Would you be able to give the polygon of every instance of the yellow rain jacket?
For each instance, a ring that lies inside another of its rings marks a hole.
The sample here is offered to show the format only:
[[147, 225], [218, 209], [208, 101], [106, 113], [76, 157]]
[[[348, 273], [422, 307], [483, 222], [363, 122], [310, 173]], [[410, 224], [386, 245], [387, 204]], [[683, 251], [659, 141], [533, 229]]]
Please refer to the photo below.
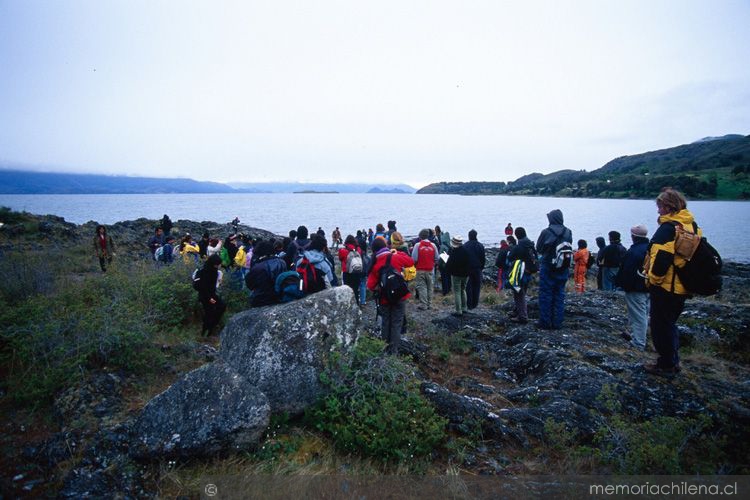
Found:
[[644, 267], [647, 287], [660, 287], [669, 292], [680, 295], [689, 295], [675, 271], [675, 267], [682, 268], [685, 264], [686, 260], [675, 253], [676, 224], [680, 225], [685, 232], [694, 233], [697, 228], [697, 235], [702, 236], [702, 231], [694, 225], [694, 217], [686, 208], [674, 214], [662, 215], [658, 220], [660, 226], [654, 234], [650, 242], [649, 248]]

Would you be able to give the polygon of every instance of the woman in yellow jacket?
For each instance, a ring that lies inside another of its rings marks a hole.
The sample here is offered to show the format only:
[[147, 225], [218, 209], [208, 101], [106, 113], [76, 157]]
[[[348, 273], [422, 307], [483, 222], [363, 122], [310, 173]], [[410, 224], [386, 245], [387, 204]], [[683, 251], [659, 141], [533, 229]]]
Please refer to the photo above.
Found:
[[180, 246], [180, 253], [182, 256], [184, 264], [197, 264], [200, 260], [199, 251], [199, 246], [192, 241], [190, 234], [187, 234], [182, 240]]
[[652, 339], [655, 349], [659, 356], [655, 364], [645, 366], [644, 369], [650, 374], [673, 374], [680, 371], [679, 358], [679, 336], [676, 323], [683, 310], [685, 301], [689, 294], [675, 270], [685, 264], [685, 260], [675, 253], [676, 226], [680, 226], [684, 231], [701, 235], [701, 231], [695, 223], [693, 215], [688, 211], [685, 197], [679, 192], [671, 188], [664, 188], [656, 200], [659, 227], [650, 241], [647, 260], [646, 277], [651, 302], [650, 311], [650, 323]]

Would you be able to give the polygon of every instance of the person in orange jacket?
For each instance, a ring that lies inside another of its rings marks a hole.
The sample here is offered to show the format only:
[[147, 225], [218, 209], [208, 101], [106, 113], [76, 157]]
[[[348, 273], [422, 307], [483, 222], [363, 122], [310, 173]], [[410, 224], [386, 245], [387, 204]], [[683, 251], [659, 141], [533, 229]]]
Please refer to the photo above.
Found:
[[585, 282], [588, 266], [588, 262], [591, 257], [590, 253], [587, 248], [587, 244], [586, 240], [581, 239], [577, 241], [578, 249], [573, 255], [574, 265], [574, 275], [575, 291], [582, 294], [585, 290]]

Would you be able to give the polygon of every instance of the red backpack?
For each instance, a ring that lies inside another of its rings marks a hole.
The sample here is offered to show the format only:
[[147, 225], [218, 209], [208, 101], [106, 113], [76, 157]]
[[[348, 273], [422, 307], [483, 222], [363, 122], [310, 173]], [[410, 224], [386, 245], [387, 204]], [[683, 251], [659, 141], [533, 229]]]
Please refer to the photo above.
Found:
[[302, 291], [306, 294], [314, 293], [325, 289], [325, 283], [323, 275], [323, 272], [316, 268], [314, 266], [306, 257], [303, 257], [296, 268], [297, 274], [298, 272], [302, 279]]
[[425, 241], [420, 241], [418, 248], [418, 258], [416, 264], [418, 269], [422, 269], [425, 267], [424, 262], [429, 262], [429, 269], [432, 270], [435, 264], [435, 249], [432, 243]]

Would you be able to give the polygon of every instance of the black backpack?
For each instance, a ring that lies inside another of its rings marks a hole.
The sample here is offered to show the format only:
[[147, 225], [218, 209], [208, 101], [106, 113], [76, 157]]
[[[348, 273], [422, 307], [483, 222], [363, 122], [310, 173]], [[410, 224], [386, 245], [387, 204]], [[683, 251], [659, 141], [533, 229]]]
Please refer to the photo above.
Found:
[[408, 287], [403, 275], [396, 270], [391, 264], [391, 260], [392, 254], [388, 254], [384, 266], [381, 268], [379, 276], [380, 297], [386, 300], [387, 303], [393, 305], [398, 303], [403, 297], [409, 293]]
[[674, 266], [678, 277], [688, 292], [699, 295], [708, 296], [718, 293], [723, 286], [721, 274], [722, 266], [722, 260], [717, 250], [709, 244], [706, 238], [697, 236], [697, 225], [693, 222], [694, 233], [685, 232], [680, 226], [675, 226], [676, 234], [675, 243], [676, 253], [678, 247], [683, 247], [682, 243], [686, 240], [693, 240], [684, 244], [684, 248], [689, 248], [688, 255], [678, 254], [687, 260], [682, 267]]
[[200, 291], [201, 278], [201, 269], [195, 269], [191, 276], [191, 280], [193, 289], [197, 291]]

